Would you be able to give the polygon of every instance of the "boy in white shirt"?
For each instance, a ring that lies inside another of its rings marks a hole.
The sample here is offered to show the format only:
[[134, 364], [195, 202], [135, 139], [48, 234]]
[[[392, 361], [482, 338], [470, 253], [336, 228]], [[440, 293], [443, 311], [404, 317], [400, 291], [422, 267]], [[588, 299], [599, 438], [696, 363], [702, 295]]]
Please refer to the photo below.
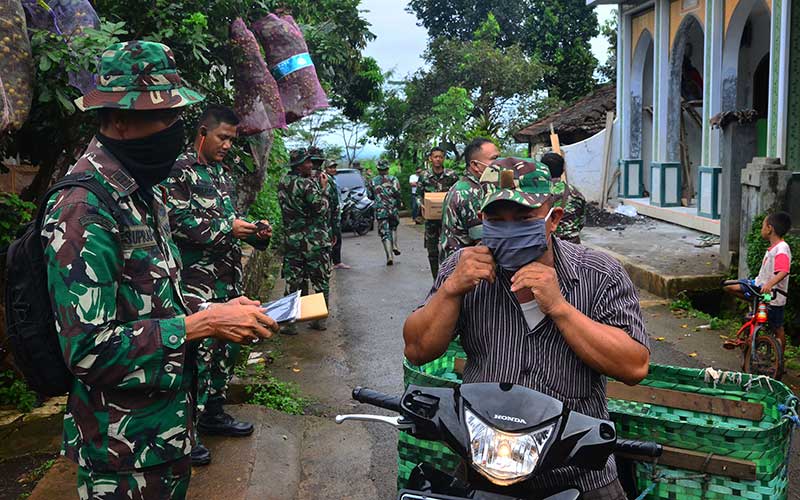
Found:
[[[763, 222], [761, 230], [761, 236], [770, 242], [757, 277], [749, 282], [760, 288], [762, 293], [770, 293], [773, 297], [768, 308], [768, 322], [773, 332], [780, 342], [784, 351], [786, 346], [784, 327], [784, 308], [787, 300], [784, 294], [788, 293], [789, 276], [791, 265], [791, 250], [788, 244], [784, 241], [784, 237], [791, 228], [791, 218], [786, 212], [777, 212], [766, 217]], [[744, 299], [750, 299], [751, 295], [744, 285], [729, 285], [724, 288], [727, 292]], [[773, 291], [780, 290], [783, 294]]]

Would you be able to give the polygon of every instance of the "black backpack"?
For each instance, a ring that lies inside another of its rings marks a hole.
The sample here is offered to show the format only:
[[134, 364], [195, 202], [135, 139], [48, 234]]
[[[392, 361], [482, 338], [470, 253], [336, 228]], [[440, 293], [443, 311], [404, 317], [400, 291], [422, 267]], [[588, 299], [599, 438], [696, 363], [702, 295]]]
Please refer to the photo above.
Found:
[[51, 397], [65, 394], [71, 390], [73, 375], [67, 368], [59, 342], [49, 294], [41, 235], [41, 231], [47, 202], [58, 191], [72, 187], [80, 187], [92, 192], [111, 213], [116, 221], [121, 220], [121, 208], [108, 191], [88, 172], [66, 176], [54, 184], [47, 193], [34, 221], [27, 225], [19, 238], [12, 242], [8, 248], [6, 260], [7, 282], [5, 299], [7, 336], [15, 363], [24, 376], [28, 386], [42, 396]]

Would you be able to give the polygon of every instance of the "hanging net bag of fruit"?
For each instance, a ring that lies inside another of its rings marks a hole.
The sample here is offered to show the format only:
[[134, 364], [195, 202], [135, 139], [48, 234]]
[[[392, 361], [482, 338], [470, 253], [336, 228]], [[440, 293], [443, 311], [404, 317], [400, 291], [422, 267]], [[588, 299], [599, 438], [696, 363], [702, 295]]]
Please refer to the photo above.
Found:
[[240, 118], [239, 131], [240, 135], [252, 135], [276, 128], [285, 128], [286, 122], [283, 106], [277, 83], [269, 72], [255, 36], [247, 27], [241, 18], [236, 18], [230, 26], [230, 39], [233, 51], [234, 66], [235, 109]]
[[0, 0], [0, 74], [3, 80], [3, 89], [4, 113], [8, 114], [7, 122], [3, 127], [2, 131], [9, 129], [15, 130], [20, 128], [28, 117], [32, 100], [33, 88], [33, 63], [30, 42], [28, 37], [26, 20], [23, 8], [19, 0]]
[[301, 30], [290, 16], [279, 17], [274, 14], [268, 14], [252, 26], [265, 52], [267, 62], [271, 72], [277, 82], [286, 115], [286, 123], [291, 123], [311, 114], [315, 111], [328, 106], [327, 97], [319, 81], [316, 71]]
[[[96, 12], [88, 0], [51, 0], [47, 2], [36, 0], [23, 0], [23, 5], [28, 12], [30, 21], [30, 27], [40, 29], [47, 30], [64, 37], [65, 42], [69, 43], [76, 38], [83, 36], [85, 29], [99, 29], [100, 21]], [[68, 76], [70, 85], [78, 89], [84, 94], [92, 90], [96, 87], [95, 75], [89, 69], [78, 72], [70, 72]]]

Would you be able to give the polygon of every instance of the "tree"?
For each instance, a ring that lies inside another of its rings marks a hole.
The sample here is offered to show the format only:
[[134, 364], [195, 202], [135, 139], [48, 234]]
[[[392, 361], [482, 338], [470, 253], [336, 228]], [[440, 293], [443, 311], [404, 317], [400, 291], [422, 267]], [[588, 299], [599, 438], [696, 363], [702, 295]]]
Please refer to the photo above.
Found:
[[607, 53], [607, 58], [606, 62], [598, 67], [598, 72], [600, 76], [601, 83], [612, 82], [616, 82], [617, 70], [617, 12], [616, 9], [612, 11], [612, 17], [604, 22], [600, 29], [601, 35], [606, 39], [609, 46]]
[[597, 63], [591, 52], [590, 40], [598, 34], [598, 22], [594, 9], [586, 4], [585, 0], [499, 0], [492, 2], [477, 0], [410, 0], [408, 9], [417, 16], [421, 25], [427, 28], [431, 39], [471, 40], [475, 32], [484, 22], [490, 13], [494, 16], [500, 29], [496, 40], [498, 47], [509, 47], [518, 44], [526, 56], [535, 56], [543, 63], [556, 69], [543, 75], [548, 92], [569, 103], [589, 93], [596, 86], [593, 76]]
[[[381, 83], [375, 74], [375, 61], [363, 57], [362, 50], [373, 36], [358, 7], [360, 0], [153, 0], [144, 8], [139, 0], [97, 0], [94, 5], [103, 22], [100, 30], [88, 30], [88, 34], [74, 37], [70, 34], [58, 35], [32, 30], [33, 55], [36, 68], [34, 98], [30, 118], [19, 132], [0, 139], [0, 156], [17, 156], [40, 167], [33, 185], [22, 196], [30, 201], [42, 195], [53, 178], [61, 176], [87, 142], [96, 128], [95, 115], [77, 113], [71, 101], [80, 94], [66, 82], [66, 72], [87, 69], [94, 73], [96, 58], [107, 45], [119, 39], [143, 39], [165, 43], [173, 49], [181, 75], [188, 83], [207, 95], [209, 101], [232, 105], [232, 86], [231, 49], [228, 40], [229, 25], [237, 16], [253, 21], [270, 11], [281, 8], [292, 13], [303, 29], [319, 75], [333, 105], [341, 108], [354, 117], [361, 117], [363, 110], [380, 97]], [[191, 123], [200, 111], [198, 106], [187, 111], [187, 122]], [[263, 177], [263, 171], [257, 172], [254, 178]], [[245, 181], [251, 187], [261, 185]]]
[[[543, 76], [546, 70], [535, 57], [526, 56], [520, 45], [500, 46], [500, 25], [491, 13], [474, 34], [473, 40], [467, 41], [439, 38], [432, 41], [425, 57], [431, 68], [418, 72], [406, 86], [406, 93], [411, 114], [421, 117], [414, 122], [424, 124], [427, 129], [427, 138], [432, 139], [438, 129], [430, 120], [437, 120], [437, 110], [443, 121], [462, 120], [458, 125], [464, 133], [457, 141], [451, 134], [450, 140], [462, 144], [467, 142], [470, 129], [478, 129], [485, 135], [496, 137], [507, 135], [512, 112], [517, 102], [530, 98], [542, 89]], [[456, 115], [470, 105], [472, 110], [465, 119]], [[459, 102], [459, 91], [453, 89], [463, 89], [466, 93]], [[450, 149], [459, 156], [455, 147]]]

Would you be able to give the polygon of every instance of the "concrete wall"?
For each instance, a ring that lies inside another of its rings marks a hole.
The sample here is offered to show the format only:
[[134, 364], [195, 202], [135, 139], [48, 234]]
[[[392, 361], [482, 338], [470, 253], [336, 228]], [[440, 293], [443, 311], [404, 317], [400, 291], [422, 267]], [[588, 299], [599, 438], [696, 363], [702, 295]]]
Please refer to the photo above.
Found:
[[[567, 167], [568, 182], [578, 188], [588, 201], [599, 202], [601, 197], [601, 188], [603, 172], [603, 158], [605, 139], [605, 129], [597, 134], [581, 142], [562, 147]], [[619, 156], [617, 151], [619, 141], [617, 140], [618, 120], [615, 124], [612, 141], [612, 150], [609, 163], [608, 178], [610, 183], [613, 174], [617, 167], [616, 160]], [[611, 196], [616, 196], [616, 187]]]

